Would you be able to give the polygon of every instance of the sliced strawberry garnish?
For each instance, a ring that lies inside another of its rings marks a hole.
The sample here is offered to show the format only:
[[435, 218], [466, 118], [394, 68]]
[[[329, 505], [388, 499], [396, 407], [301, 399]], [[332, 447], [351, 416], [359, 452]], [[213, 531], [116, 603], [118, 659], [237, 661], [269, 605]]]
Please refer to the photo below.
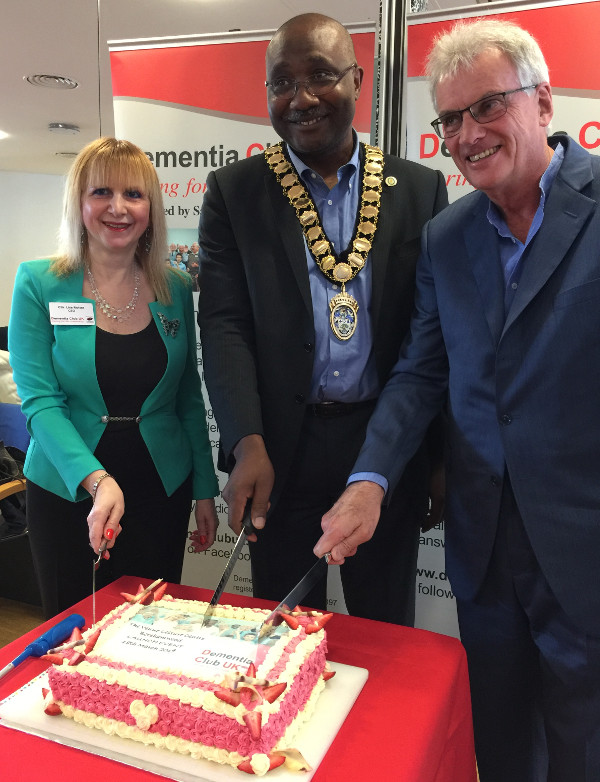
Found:
[[45, 688], [42, 688], [42, 692], [44, 696], [44, 709], [45, 713], [51, 716], [55, 716], [62, 713], [60, 707], [54, 700], [51, 691]]
[[307, 635], [317, 632], [321, 629], [317, 623], [313, 622], [314, 623], [305, 624], [304, 629]]
[[330, 611], [330, 613], [322, 614], [315, 619], [316, 623], [322, 628], [332, 617], [333, 615]]
[[247, 676], [252, 678], [256, 678], [256, 668], [253, 662], [251, 662], [248, 667], [247, 673], [246, 674]]
[[221, 687], [214, 691], [215, 696], [219, 699], [230, 705], [235, 707], [240, 704], [241, 700], [241, 693], [227, 688]]
[[[147, 592], [145, 587], [140, 583], [134, 601], [142, 605], [147, 605], [153, 601], [154, 597], [151, 591]], [[142, 597], [140, 596], [145, 595]]]
[[84, 653], [87, 654], [94, 648], [99, 637], [101, 632], [100, 629], [98, 629], [88, 637], [85, 643], [84, 648]]
[[86, 657], [85, 654], [76, 651], [70, 655], [68, 665], [73, 666], [77, 665], [87, 658]]
[[262, 714], [257, 711], [251, 711], [244, 714], [243, 718], [249, 730], [251, 738], [256, 741], [260, 740], [262, 724]]
[[336, 673], [336, 671], [328, 670], [324, 670], [322, 675], [323, 675], [324, 682], [325, 681], [327, 681], [333, 677]]
[[80, 641], [82, 638], [82, 633], [80, 629], [81, 628], [76, 627], [74, 628], [73, 628], [72, 632], [67, 642], [72, 643], [76, 641]]
[[153, 600], [156, 601], [160, 600], [163, 597], [167, 587], [167, 583], [163, 581], [163, 583], [159, 585], [153, 594]]
[[[269, 771], [274, 769], [281, 765], [286, 761], [285, 757], [281, 755], [269, 754], [268, 756], [270, 765], [269, 767]], [[237, 767], [240, 770], [245, 772], [249, 774], [254, 774], [251, 763], [250, 758], [241, 762]]]
[[298, 617], [291, 614], [284, 613], [282, 616], [283, 619], [288, 625], [292, 630], [296, 630], [301, 622]]
[[62, 665], [65, 659], [64, 655], [57, 653], [46, 654], [42, 655], [41, 659], [56, 665]]
[[120, 595], [124, 598], [126, 602], [132, 603], [136, 601], [136, 596], [126, 592], [121, 592]]
[[285, 690], [287, 687], [287, 682], [280, 682], [268, 686], [263, 688], [262, 691], [263, 696], [269, 703], [273, 703]]

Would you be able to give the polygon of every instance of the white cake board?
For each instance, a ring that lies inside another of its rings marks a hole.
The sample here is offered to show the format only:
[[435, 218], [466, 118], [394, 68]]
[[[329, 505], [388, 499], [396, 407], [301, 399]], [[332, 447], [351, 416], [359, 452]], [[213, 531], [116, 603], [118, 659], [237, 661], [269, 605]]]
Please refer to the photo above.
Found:
[[[49, 687], [47, 673], [43, 673], [0, 702], [0, 725], [18, 730], [149, 771], [180, 782], [241, 782], [248, 777], [235, 768], [182, 755], [115, 736], [108, 736], [102, 731], [86, 727], [64, 717], [45, 715], [41, 687]], [[293, 743], [312, 767], [311, 772], [292, 772], [282, 766], [268, 773], [268, 782], [309, 782], [314, 774], [368, 678], [366, 669], [330, 662], [329, 667], [337, 673], [326, 685], [318, 700], [312, 719], [301, 727]]]

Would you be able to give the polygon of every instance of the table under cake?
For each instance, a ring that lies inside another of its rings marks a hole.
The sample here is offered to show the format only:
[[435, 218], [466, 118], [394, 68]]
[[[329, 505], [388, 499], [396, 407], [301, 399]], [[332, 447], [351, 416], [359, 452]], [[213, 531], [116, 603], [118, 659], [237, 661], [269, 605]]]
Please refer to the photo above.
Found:
[[[476, 782], [476, 773], [467, 667], [464, 649], [458, 640], [438, 634], [335, 613], [327, 625], [329, 661], [368, 670], [368, 679], [313, 777], [314, 782]], [[105, 782], [108, 778], [123, 782], [146, 782], [161, 778], [155, 774], [23, 732], [5, 728], [0, 721], [0, 765], [3, 782], [13, 782], [46, 778], [48, 774], [77, 777], [89, 782]], [[92, 620], [92, 602], [91, 597], [0, 650], [0, 669], [17, 656], [25, 646], [58, 621], [73, 612], [81, 613], [90, 624]], [[38, 658], [30, 658], [0, 681], [0, 701], [48, 668], [48, 664]], [[97, 593], [96, 612], [99, 618], [123, 602], [120, 592], [136, 593], [140, 579], [125, 576]], [[208, 600], [211, 594], [208, 590], [171, 584], [167, 590], [174, 598]], [[221, 602], [234, 605], [272, 608], [275, 604], [236, 594], [225, 594]], [[277, 780], [275, 771], [265, 779]], [[302, 782], [303, 775], [298, 771], [298, 782]]]

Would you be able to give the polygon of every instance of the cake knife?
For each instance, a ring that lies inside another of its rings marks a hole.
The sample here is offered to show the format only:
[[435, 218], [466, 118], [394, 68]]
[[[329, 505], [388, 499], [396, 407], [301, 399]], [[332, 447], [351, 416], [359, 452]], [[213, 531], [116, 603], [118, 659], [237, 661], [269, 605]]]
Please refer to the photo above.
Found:
[[222, 594], [241, 551], [249, 535], [258, 531], [253, 525], [251, 519], [251, 501], [248, 501], [242, 522], [242, 529], [235, 544], [228, 561], [216, 588], [208, 605], [202, 623], [202, 627], [206, 626], [212, 616]]
[[92, 626], [96, 625], [96, 571], [98, 568], [108, 544], [108, 540], [104, 537], [98, 551], [98, 558], [93, 560], [92, 579]]
[[283, 621], [282, 614], [293, 610], [303, 599], [306, 595], [321, 579], [326, 574], [329, 561], [331, 554], [327, 553], [316, 562], [286, 596], [267, 617], [260, 626], [256, 641], [261, 642], [276, 627]]

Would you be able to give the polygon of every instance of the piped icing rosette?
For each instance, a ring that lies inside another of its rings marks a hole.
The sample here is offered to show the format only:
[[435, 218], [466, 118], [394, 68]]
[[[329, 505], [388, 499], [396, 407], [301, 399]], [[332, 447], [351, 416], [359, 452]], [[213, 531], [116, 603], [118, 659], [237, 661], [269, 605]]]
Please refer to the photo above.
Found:
[[290, 746], [299, 727], [311, 715], [327, 678], [325, 621], [332, 615], [294, 612], [263, 642], [257, 643], [257, 632], [268, 611], [218, 605], [206, 628], [202, 626], [207, 603], [174, 599], [165, 594], [161, 599], [143, 603], [133, 598], [106, 615], [94, 629], [94, 643], [76, 659], [65, 654], [62, 659], [54, 659], [49, 671], [50, 693], [46, 694], [45, 709], [48, 714], [61, 714], [94, 729], [175, 752], [228, 765], [259, 776], [282, 764], [294, 769], [309, 768], [300, 754]]

